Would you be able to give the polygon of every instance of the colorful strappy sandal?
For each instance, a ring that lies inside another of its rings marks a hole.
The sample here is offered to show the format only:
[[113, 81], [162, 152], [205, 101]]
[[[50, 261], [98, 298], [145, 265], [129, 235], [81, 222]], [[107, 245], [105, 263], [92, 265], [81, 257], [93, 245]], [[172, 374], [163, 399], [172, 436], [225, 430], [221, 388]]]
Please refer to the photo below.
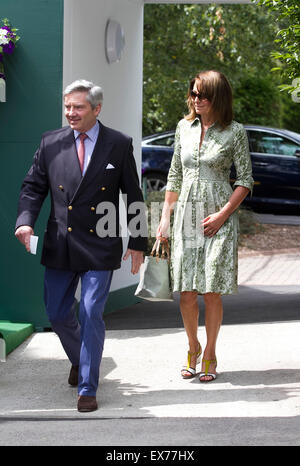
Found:
[[[215, 364], [215, 369], [217, 366], [217, 359], [210, 359], [212, 360], [203, 359], [203, 361], [202, 361], [205, 365], [205, 372], [201, 372], [199, 375], [199, 381], [203, 383], [210, 382], [216, 379], [217, 378], [217, 374], [216, 373], [208, 372], [209, 368], [211, 364]], [[204, 377], [208, 377], [207, 376], [212, 378], [208, 380], [203, 379]]]
[[[196, 374], [196, 367], [194, 368], [191, 367], [191, 358], [196, 355], [197, 356], [196, 365], [200, 363], [201, 356], [202, 350], [200, 343], [199, 344], [199, 348], [197, 352], [192, 352], [188, 351], [187, 364], [187, 365], [182, 368], [181, 373], [182, 378], [186, 379], [190, 379], [194, 377]], [[189, 374], [184, 374], [184, 372], [186, 372]]]

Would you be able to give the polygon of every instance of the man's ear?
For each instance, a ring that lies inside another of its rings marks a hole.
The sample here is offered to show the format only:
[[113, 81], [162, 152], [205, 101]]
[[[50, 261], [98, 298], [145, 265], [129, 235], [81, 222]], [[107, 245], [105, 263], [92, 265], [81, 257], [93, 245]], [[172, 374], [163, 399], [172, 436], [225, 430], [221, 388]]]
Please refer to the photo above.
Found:
[[98, 104], [95, 108], [95, 112], [96, 116], [98, 116], [100, 112], [102, 107], [101, 104]]

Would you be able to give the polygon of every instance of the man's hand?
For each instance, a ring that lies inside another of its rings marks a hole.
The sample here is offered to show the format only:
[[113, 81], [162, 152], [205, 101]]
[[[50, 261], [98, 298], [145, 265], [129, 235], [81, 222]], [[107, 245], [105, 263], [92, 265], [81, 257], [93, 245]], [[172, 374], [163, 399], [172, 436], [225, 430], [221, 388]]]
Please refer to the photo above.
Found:
[[123, 258], [123, 260], [127, 260], [130, 255], [131, 255], [131, 273], [133, 274], [137, 274], [139, 271], [140, 267], [144, 260], [143, 255], [143, 251], [142, 251], [127, 249], [127, 250]]
[[30, 252], [30, 236], [35, 234], [32, 228], [32, 227], [23, 225], [25, 226], [21, 226], [15, 231], [15, 235], [20, 242], [25, 246], [27, 251]]

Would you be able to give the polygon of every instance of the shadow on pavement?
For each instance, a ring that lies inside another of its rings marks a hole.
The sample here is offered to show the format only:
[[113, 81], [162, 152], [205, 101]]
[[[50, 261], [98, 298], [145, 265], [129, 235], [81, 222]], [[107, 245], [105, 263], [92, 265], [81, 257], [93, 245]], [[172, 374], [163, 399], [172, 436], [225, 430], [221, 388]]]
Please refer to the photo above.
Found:
[[[253, 287], [239, 286], [239, 293], [236, 295], [223, 296], [223, 302], [224, 312], [223, 325], [244, 324], [254, 323], [287, 321], [300, 319], [300, 295], [298, 286], [257, 286]], [[107, 330], [125, 330], [144, 329], [167, 328], [183, 328], [179, 307], [179, 293], [174, 295], [174, 302], [154, 302], [144, 301], [104, 316]], [[198, 299], [200, 312], [199, 315], [199, 325], [204, 325], [204, 308], [203, 299], [200, 295]]]

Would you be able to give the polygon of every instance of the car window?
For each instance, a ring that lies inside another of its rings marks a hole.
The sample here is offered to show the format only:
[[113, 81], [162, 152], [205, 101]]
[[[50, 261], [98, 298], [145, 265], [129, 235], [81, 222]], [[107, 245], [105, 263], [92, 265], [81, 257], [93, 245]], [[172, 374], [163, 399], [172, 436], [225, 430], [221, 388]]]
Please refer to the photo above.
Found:
[[272, 154], [285, 155], [291, 156], [295, 155], [295, 151], [300, 149], [300, 145], [287, 138], [275, 133], [260, 131], [253, 131], [248, 130], [249, 142], [250, 150], [253, 152], [268, 154]]
[[169, 136], [161, 137], [151, 141], [150, 144], [153, 145], [165, 146], [172, 147], [174, 144], [174, 136], [173, 136], [167, 135]]

